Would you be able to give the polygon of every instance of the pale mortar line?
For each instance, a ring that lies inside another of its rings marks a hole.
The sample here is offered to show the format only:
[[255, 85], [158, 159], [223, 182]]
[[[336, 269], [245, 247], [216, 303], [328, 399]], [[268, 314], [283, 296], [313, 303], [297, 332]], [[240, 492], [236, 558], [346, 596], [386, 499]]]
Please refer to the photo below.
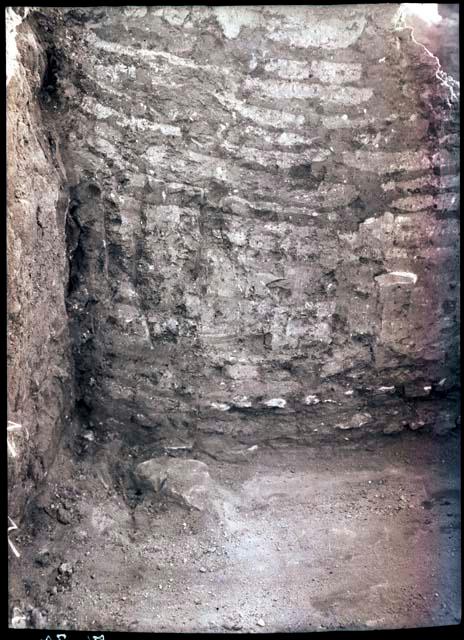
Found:
[[179, 137], [183, 135], [180, 128], [169, 124], [152, 122], [144, 118], [139, 118], [132, 116], [129, 118], [122, 113], [110, 107], [105, 106], [90, 97], [86, 97], [81, 104], [81, 108], [87, 113], [95, 115], [99, 121], [109, 118], [115, 118], [118, 123], [144, 131], [149, 130], [163, 133], [166, 136], [172, 136]]
[[374, 93], [372, 88], [361, 88], [344, 85], [327, 85], [315, 83], [310, 84], [306, 84], [293, 81], [275, 80], [258, 80], [254, 78], [245, 78], [243, 88], [260, 92], [263, 95], [275, 98], [288, 99], [297, 99], [318, 98], [322, 100], [336, 104], [352, 105], [356, 105], [370, 100]]
[[92, 32], [88, 37], [88, 41], [92, 46], [110, 53], [116, 53], [120, 55], [126, 55], [135, 58], [139, 61], [144, 58], [155, 61], [160, 57], [174, 66], [184, 67], [192, 69], [205, 70], [212, 72], [229, 74], [230, 70], [228, 67], [221, 67], [210, 65], [199, 65], [173, 54], [161, 51], [155, 51], [143, 48], [137, 49], [111, 42], [105, 41]]
[[[248, 118], [262, 126], [268, 125], [272, 127], [280, 128], [284, 125], [294, 125], [299, 126], [304, 124], [305, 118], [303, 114], [294, 114], [274, 109], [270, 109], [247, 104], [233, 96], [229, 95], [218, 95], [214, 96], [220, 104], [228, 109], [238, 111], [243, 117]], [[261, 124], [265, 121], [265, 125]]]

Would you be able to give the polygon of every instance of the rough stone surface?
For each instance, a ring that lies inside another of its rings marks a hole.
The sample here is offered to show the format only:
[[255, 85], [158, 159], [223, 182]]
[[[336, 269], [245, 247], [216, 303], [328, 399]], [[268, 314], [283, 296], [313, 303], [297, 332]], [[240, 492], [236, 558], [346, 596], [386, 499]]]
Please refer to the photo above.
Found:
[[[437, 49], [436, 30], [428, 45], [447, 59], [443, 68], [399, 18], [398, 4], [325, 6], [175, 7], [160, 6], [8, 8], [8, 126], [9, 514], [15, 519], [58, 453], [40, 493], [29, 500], [24, 519], [8, 531], [22, 557], [10, 553], [10, 621], [15, 627], [162, 632], [237, 630], [296, 631], [436, 625], [460, 621], [458, 444], [459, 406], [459, 138], [458, 85], [444, 71], [456, 72], [452, 41]], [[456, 20], [449, 8], [441, 33], [455, 33]], [[51, 552], [37, 563], [40, 549]]]
[[[458, 411], [456, 401], [436, 394], [426, 400], [403, 398], [402, 386], [411, 382], [433, 387], [443, 376], [457, 383], [459, 302], [457, 190], [451, 180], [458, 170], [457, 142], [458, 112], [449, 88], [437, 78], [437, 60], [412, 40], [410, 29], [394, 29], [397, 5], [337, 7], [337, 17], [319, 7], [105, 8], [46, 12], [55, 21], [53, 39], [61, 48], [65, 72], [55, 107], [61, 133], [60, 144], [75, 202], [70, 221], [76, 230], [70, 253], [72, 275], [69, 296], [81, 401], [95, 424], [125, 433], [130, 441], [152, 432], [154, 438], [173, 432], [231, 434], [246, 443], [277, 438], [311, 441], [312, 433], [334, 433], [342, 417], [344, 425], [365, 412], [372, 418], [361, 426], [364, 431], [413, 426], [419, 420], [432, 429], [446, 410], [452, 428]], [[394, 386], [394, 394], [378, 398], [373, 389]], [[312, 394], [321, 399], [318, 404], [304, 402]]]
[[[35, 8], [18, 27], [16, 67], [9, 84], [9, 400], [11, 419], [28, 427], [34, 445], [12, 468], [14, 490], [28, 476], [41, 478], [54, 453], [61, 426], [74, 403], [81, 421], [97, 435], [81, 447], [92, 452], [102, 438], [120, 437], [127, 447], [223, 434], [248, 446], [267, 441], [290, 440], [311, 445], [324, 438], [345, 439], [341, 425], [355, 434], [398, 432], [406, 428], [445, 431], [455, 428], [458, 413], [459, 329], [458, 88], [439, 68], [439, 61], [412, 38], [411, 30], [398, 22], [398, 4], [364, 5], [338, 5], [335, 12], [319, 6]], [[404, 393], [408, 385], [431, 388], [427, 396]], [[72, 336], [73, 356], [68, 353], [68, 326]]]
[[156, 494], [162, 494], [187, 507], [202, 510], [207, 506], [208, 502], [211, 482], [207, 465], [197, 460], [185, 459], [152, 459], [139, 464], [136, 468], [136, 475], [141, 487], [148, 488]]

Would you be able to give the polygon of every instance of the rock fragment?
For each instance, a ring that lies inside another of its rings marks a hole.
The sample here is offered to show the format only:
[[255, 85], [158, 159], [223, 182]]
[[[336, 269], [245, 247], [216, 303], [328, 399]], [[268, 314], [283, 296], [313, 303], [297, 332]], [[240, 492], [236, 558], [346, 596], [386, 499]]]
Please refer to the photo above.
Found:
[[139, 464], [136, 469], [136, 477], [141, 488], [146, 492], [152, 492], [158, 495], [162, 494], [184, 507], [196, 509], [202, 511], [207, 507], [211, 486], [211, 481], [207, 465], [201, 461], [189, 459], [167, 458], [155, 458]]
[[56, 516], [57, 519], [60, 523], [65, 524], [70, 524], [72, 521], [72, 513], [64, 508], [65, 507], [61, 506], [57, 509]]
[[71, 563], [62, 563], [58, 568], [59, 575], [60, 574], [64, 576], [71, 576], [73, 572], [73, 568]]

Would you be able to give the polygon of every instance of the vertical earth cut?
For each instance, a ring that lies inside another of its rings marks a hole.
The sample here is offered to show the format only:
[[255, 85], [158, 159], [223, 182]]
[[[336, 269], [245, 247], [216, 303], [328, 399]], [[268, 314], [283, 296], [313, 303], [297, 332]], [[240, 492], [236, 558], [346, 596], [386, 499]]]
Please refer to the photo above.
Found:
[[444, 432], [455, 427], [458, 415], [459, 331], [459, 115], [456, 83], [446, 82], [437, 62], [396, 20], [399, 4], [388, 5], [209, 7], [128, 7], [42, 8], [32, 11], [16, 30], [17, 64], [8, 86], [8, 165], [9, 407], [11, 419], [28, 428], [29, 442], [10, 466], [14, 493], [25, 478], [37, 483], [53, 456], [63, 427], [75, 415], [98, 433], [116, 432], [129, 444], [161, 440], [198, 442], [221, 434], [247, 444], [274, 440], [308, 443], [369, 432], [392, 433], [408, 428]]
[[65, 231], [65, 221], [68, 204], [68, 189], [65, 175], [58, 156], [55, 134], [47, 127], [39, 97], [47, 62], [46, 54], [30, 26], [21, 22], [22, 17], [8, 8], [6, 18], [8, 45], [7, 110], [7, 246], [8, 328], [7, 348], [8, 452], [9, 516], [16, 520], [21, 513], [25, 501], [33, 490], [44, 478], [53, 460], [64, 429], [71, 421], [74, 387], [68, 321], [65, 305], [65, 293], [68, 277]]

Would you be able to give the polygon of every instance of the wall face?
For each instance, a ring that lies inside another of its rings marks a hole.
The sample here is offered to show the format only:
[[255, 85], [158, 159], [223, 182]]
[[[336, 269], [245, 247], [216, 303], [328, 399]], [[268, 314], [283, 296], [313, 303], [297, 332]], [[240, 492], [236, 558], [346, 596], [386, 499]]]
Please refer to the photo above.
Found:
[[60, 120], [69, 135], [62, 140], [69, 180], [75, 189], [73, 263], [76, 274], [69, 299], [75, 320], [76, 354], [84, 403], [96, 423], [137, 436], [145, 431], [185, 434], [190, 429], [234, 434], [248, 441], [279, 437], [308, 438], [338, 429], [393, 430], [431, 425], [440, 430], [455, 422], [447, 401], [428, 401], [435, 384], [452, 385], [456, 379], [458, 273], [457, 116], [447, 104], [448, 91], [436, 79], [436, 62], [411, 41], [409, 31], [393, 33], [391, 25], [397, 6], [337, 8], [337, 15], [325, 8], [114, 8], [66, 12], [67, 41], [60, 44], [80, 75], [61, 91], [71, 95]]
[[[56, 451], [63, 427], [68, 423], [72, 403], [73, 389], [68, 324], [64, 296], [68, 268], [65, 249], [65, 219], [67, 199], [63, 173], [52, 150], [53, 142], [45, 123], [37, 99], [46, 62], [41, 46], [29, 26], [18, 23], [16, 38], [12, 32], [8, 48], [9, 61], [15, 57], [15, 39], [18, 50], [16, 65], [11, 65], [11, 75], [7, 88], [7, 223], [8, 312], [7, 365], [8, 418], [22, 427], [8, 432], [9, 450], [8, 470], [9, 501], [8, 514], [16, 519], [29, 493], [44, 478]], [[12, 15], [7, 15], [7, 27], [11, 26]]]
[[436, 61], [413, 42], [408, 30], [392, 31], [398, 5], [349, 5], [340, 7], [111, 7], [45, 10], [35, 14], [36, 28], [51, 35], [59, 63], [45, 109], [53, 115], [70, 193], [67, 231], [70, 272], [67, 302], [73, 337], [79, 404], [83, 417], [99, 430], [118, 430], [131, 441], [161, 437], [189, 438], [192, 434], [225, 433], [248, 443], [279, 438], [317, 443], [319, 437], [431, 427], [438, 432], [454, 427], [458, 408], [446, 393], [456, 387], [458, 366], [458, 113], [449, 91], [436, 77]]

